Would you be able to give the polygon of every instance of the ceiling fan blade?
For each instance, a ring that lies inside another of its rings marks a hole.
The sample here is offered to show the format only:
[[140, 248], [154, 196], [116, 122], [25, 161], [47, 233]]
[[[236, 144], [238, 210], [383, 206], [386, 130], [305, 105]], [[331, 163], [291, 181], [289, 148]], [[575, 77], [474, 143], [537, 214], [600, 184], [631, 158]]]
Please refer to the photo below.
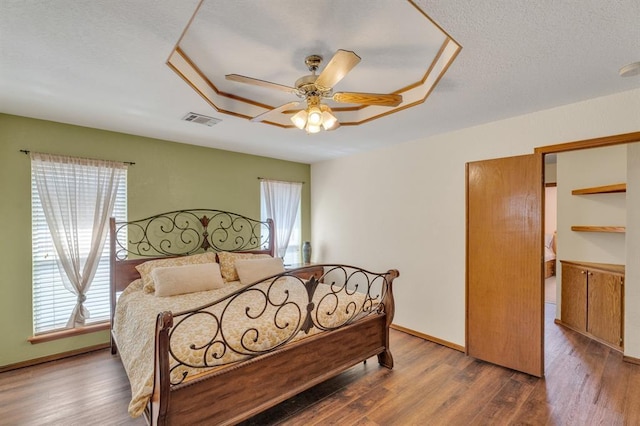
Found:
[[258, 115], [254, 117], [249, 121], [253, 122], [258, 122], [263, 121], [273, 115], [280, 113], [289, 109], [294, 108], [300, 104], [300, 102], [294, 101], [295, 102], [290, 102], [282, 105], [266, 112]]
[[326, 90], [329, 90], [343, 78], [345, 77], [348, 72], [360, 62], [361, 58], [352, 51], [338, 50], [334, 55], [315, 81], [315, 85]]
[[229, 74], [225, 76], [227, 80], [230, 80], [262, 87], [275, 89], [283, 91], [290, 93], [296, 93], [296, 89], [292, 87], [279, 84], [262, 80], [244, 76], [236, 74]]
[[403, 100], [402, 96], [397, 94], [384, 94], [368, 93], [346, 92], [337, 92], [332, 97], [333, 101], [344, 103], [353, 103], [369, 105], [392, 106], [398, 106]]

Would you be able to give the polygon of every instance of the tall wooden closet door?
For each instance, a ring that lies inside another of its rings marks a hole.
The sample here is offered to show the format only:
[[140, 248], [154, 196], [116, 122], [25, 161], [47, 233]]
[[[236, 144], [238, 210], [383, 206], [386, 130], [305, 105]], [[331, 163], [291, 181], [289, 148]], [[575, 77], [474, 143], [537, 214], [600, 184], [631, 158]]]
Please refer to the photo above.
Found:
[[528, 155], [467, 163], [467, 214], [466, 353], [473, 357], [540, 377], [544, 375], [544, 363], [543, 218], [543, 183], [542, 179], [543, 163], [541, 154]]

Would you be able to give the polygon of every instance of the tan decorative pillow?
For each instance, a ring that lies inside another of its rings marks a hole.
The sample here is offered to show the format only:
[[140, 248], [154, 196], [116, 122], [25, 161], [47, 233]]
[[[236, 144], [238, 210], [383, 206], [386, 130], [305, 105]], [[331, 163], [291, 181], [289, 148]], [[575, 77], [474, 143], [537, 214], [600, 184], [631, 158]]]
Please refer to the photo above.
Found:
[[264, 254], [238, 253], [232, 252], [219, 252], [218, 255], [219, 262], [222, 275], [225, 281], [229, 282], [234, 281], [238, 281], [239, 277], [237, 273], [235, 265], [236, 261], [241, 259], [264, 258], [271, 258], [271, 256]]
[[217, 289], [224, 287], [224, 283], [218, 263], [205, 263], [201, 264], [193, 264], [189, 265], [155, 268], [151, 273], [155, 287], [155, 296], [162, 297]]
[[263, 278], [284, 272], [283, 259], [279, 258], [270, 258], [238, 259], [235, 263], [235, 267], [240, 280], [243, 285], [249, 284], [257, 281]]
[[212, 263], [216, 263], [215, 253], [211, 252], [206, 252], [206, 253], [163, 259], [152, 260], [136, 266], [137, 271], [139, 272], [143, 281], [143, 290], [148, 293], [153, 293], [155, 290], [153, 279], [151, 273], [155, 268], [162, 267], [181, 266], [193, 264]]

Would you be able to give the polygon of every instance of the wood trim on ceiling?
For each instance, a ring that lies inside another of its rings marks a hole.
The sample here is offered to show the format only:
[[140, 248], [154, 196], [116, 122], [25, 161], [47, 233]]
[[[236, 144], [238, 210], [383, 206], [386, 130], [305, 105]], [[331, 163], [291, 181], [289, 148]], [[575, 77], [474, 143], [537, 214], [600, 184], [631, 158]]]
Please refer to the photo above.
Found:
[[[251, 117], [240, 111], [232, 111], [227, 108], [222, 108], [215, 103], [215, 99], [208, 95], [207, 90], [199, 85], [203, 84], [213, 91], [215, 95], [227, 98], [231, 100], [269, 110], [275, 109], [276, 107], [264, 104], [258, 101], [238, 96], [231, 93], [220, 91], [213, 83], [199, 68], [191, 58], [187, 56], [180, 46], [187, 32], [191, 26], [203, 3], [201, 0], [195, 10], [180, 36], [168, 58], [166, 64], [184, 80], [197, 93], [218, 112], [242, 118], [250, 119]], [[454, 45], [455, 49], [440, 70], [439, 73], [422, 98], [408, 104], [392, 108], [379, 114], [373, 114], [362, 119], [339, 121], [342, 126], [353, 126], [363, 124], [412, 107], [424, 103], [440, 81], [460, 52], [462, 47], [456, 40], [431, 18], [412, 0], [407, 0], [417, 11], [442, 33], [444, 40], [439, 50], [421, 80], [393, 92], [397, 94], [423, 86], [450, 45]], [[365, 110], [376, 105], [360, 105], [347, 107], [336, 107], [332, 108], [334, 112], [351, 112]], [[292, 128], [296, 126], [265, 120], [264, 123], [283, 128]], [[202, 81], [196, 81], [188, 76], [188, 72], [182, 69], [182, 65], [187, 67]], [[184, 65], [175, 60], [176, 55], [182, 58]], [[285, 114], [293, 113], [298, 111], [286, 111]]]

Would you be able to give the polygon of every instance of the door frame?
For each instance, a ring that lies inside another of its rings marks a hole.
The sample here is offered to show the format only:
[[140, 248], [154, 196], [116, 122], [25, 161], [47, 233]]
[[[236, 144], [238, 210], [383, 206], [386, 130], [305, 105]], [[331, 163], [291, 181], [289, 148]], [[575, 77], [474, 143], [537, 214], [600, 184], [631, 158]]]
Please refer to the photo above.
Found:
[[534, 148], [534, 153], [549, 154], [594, 148], [624, 144], [640, 141], [640, 131], [628, 133], [589, 139], [570, 142], [552, 145], [543, 146]]
[[[538, 147], [534, 148], [534, 153], [542, 154], [544, 159], [544, 155], [587, 149], [603, 147], [639, 142], [640, 140], [640, 131], [627, 133], [576, 141]], [[623, 355], [623, 360], [634, 363], [640, 364], [639, 360]], [[544, 349], [544, 332], [543, 334], [542, 344]], [[542, 207], [544, 215], [544, 202]], [[544, 177], [544, 167], [543, 169], [543, 179]], [[541, 239], [545, 236], [541, 234]], [[542, 307], [544, 309], [544, 300]], [[626, 310], [626, 306], [622, 308]]]
[[[534, 154], [541, 154], [544, 164], [544, 155], [587, 149], [612, 146], [622, 144], [626, 144], [640, 141], [640, 131], [628, 133], [575, 141], [558, 144], [542, 146], [534, 148]], [[544, 371], [544, 330], [541, 337], [542, 364], [543, 362], [542, 371]], [[545, 207], [544, 198], [544, 191], [543, 193], [540, 213], [544, 218], [544, 211]], [[543, 166], [542, 175], [542, 180], [541, 184], [544, 190], [544, 183], [545, 171]], [[544, 298], [540, 299], [540, 308], [544, 313]], [[544, 237], [544, 227], [540, 231], [540, 240], [542, 241]], [[467, 328], [464, 335], [467, 342], [469, 332]], [[467, 311], [469, 301], [466, 299], [466, 309]], [[468, 344], [465, 350], [468, 354]], [[539, 285], [544, 286], [543, 281]]]

